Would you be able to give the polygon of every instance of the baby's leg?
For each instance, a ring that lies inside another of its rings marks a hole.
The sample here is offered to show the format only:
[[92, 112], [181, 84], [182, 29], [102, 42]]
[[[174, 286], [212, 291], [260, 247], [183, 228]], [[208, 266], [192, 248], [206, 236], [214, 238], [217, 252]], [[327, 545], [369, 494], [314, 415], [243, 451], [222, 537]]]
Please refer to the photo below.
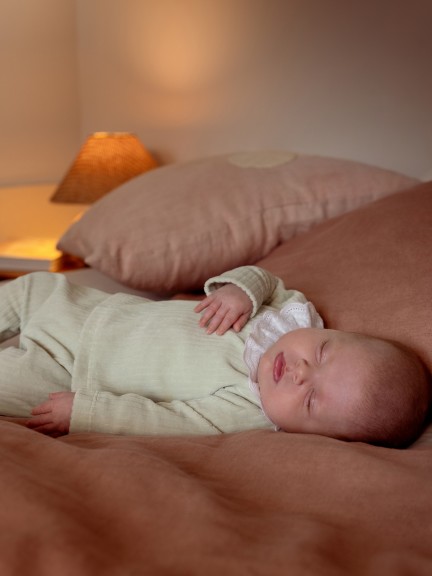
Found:
[[0, 287], [0, 343], [12, 337], [18, 333], [20, 329], [20, 315], [22, 291], [21, 282], [13, 281], [4, 283]]
[[0, 342], [8, 339], [18, 334], [31, 315], [38, 310], [51, 294], [57, 283], [56, 275], [44, 273], [36, 273], [25, 275], [0, 285]]
[[26, 275], [0, 287], [0, 342], [19, 332], [19, 348], [29, 351], [40, 348], [45, 350], [71, 374], [76, 350], [82, 328], [94, 308], [111, 295], [100, 291], [72, 284], [61, 274], [39, 272]]
[[71, 377], [76, 349], [82, 328], [95, 306], [111, 295], [96, 290], [92, 290], [70, 284], [62, 274], [33, 273], [6, 284], [0, 288], [0, 341], [20, 332], [19, 348], [6, 348], [0, 352], [0, 415], [17, 416], [28, 416], [32, 408], [45, 401], [51, 392], [71, 391]]
[[[6, 416], [29, 416], [31, 409], [39, 403], [45, 400], [50, 392], [70, 390], [70, 375], [40, 347], [33, 345], [27, 350], [11, 347], [0, 350], [0, 414]], [[47, 275], [30, 274], [0, 285], [0, 342], [6, 340], [19, 333], [29, 318], [48, 298], [56, 284], [55, 279]]]
[[71, 385], [71, 376], [66, 370], [41, 348], [34, 347], [29, 351], [11, 347], [0, 351], [0, 414], [4, 416], [25, 417], [30, 416], [32, 408], [48, 399], [48, 394], [52, 392], [70, 391]]

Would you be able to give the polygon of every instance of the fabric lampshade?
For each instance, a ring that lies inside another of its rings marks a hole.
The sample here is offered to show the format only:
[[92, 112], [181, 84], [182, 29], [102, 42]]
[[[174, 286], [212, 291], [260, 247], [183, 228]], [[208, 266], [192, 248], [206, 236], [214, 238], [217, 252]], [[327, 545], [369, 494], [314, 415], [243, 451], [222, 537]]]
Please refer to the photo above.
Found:
[[83, 145], [73, 163], [55, 191], [50, 200], [57, 203], [76, 203], [91, 204], [112, 190], [128, 180], [140, 174], [157, 166], [157, 162], [145, 148], [136, 136], [130, 133], [118, 132], [111, 133], [105, 132], [98, 132], [89, 136]]

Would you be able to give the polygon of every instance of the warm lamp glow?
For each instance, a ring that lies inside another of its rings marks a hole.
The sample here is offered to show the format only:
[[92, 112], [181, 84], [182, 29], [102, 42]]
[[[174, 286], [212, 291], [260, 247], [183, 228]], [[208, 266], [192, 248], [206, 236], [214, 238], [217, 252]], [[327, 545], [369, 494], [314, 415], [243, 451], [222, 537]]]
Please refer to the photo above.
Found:
[[123, 183], [140, 174], [157, 166], [157, 162], [144, 147], [136, 136], [130, 133], [116, 132], [112, 133], [102, 132], [97, 132], [88, 137], [78, 154], [74, 162], [57, 188], [50, 200], [59, 203], [80, 203], [87, 204], [92, 203]]

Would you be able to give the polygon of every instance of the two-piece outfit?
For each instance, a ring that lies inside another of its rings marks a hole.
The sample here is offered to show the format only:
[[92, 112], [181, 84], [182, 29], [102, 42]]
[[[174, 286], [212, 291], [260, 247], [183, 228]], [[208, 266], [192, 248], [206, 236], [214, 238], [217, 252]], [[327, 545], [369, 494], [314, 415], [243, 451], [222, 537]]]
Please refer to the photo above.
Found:
[[234, 283], [248, 294], [253, 304], [252, 320], [238, 333], [231, 329], [221, 336], [208, 334], [198, 325], [199, 317], [193, 310], [197, 302], [179, 300], [155, 301], [121, 293], [112, 295], [93, 289], [69, 283], [63, 275], [41, 272], [23, 276], [0, 287], [0, 342], [20, 332], [19, 348], [9, 347], [0, 351], [0, 415], [27, 416], [33, 407], [46, 400], [50, 392], [71, 391], [75, 393], [69, 432], [101, 432], [121, 434], [212, 434], [273, 427], [262, 410], [256, 383], [256, 372], [261, 354], [287, 331], [301, 327], [322, 327], [322, 321], [312, 304], [299, 292], [285, 289], [281, 280], [260, 268], [246, 265], [210, 279], [204, 284], [207, 295], [224, 283]]

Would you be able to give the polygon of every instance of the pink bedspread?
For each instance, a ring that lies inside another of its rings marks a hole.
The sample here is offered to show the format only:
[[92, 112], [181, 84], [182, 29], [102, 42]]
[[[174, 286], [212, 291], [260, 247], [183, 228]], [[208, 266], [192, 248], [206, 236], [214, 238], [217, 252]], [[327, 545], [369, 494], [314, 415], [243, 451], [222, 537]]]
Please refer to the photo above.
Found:
[[57, 576], [78, 575], [225, 575], [381, 575], [432, 575], [432, 447], [425, 445], [401, 451], [347, 443], [316, 436], [306, 436], [260, 431], [214, 437], [168, 438], [119, 437], [104, 435], [75, 435], [55, 440], [8, 422], [0, 422], [0, 491], [2, 523], [0, 534], [0, 574]]

